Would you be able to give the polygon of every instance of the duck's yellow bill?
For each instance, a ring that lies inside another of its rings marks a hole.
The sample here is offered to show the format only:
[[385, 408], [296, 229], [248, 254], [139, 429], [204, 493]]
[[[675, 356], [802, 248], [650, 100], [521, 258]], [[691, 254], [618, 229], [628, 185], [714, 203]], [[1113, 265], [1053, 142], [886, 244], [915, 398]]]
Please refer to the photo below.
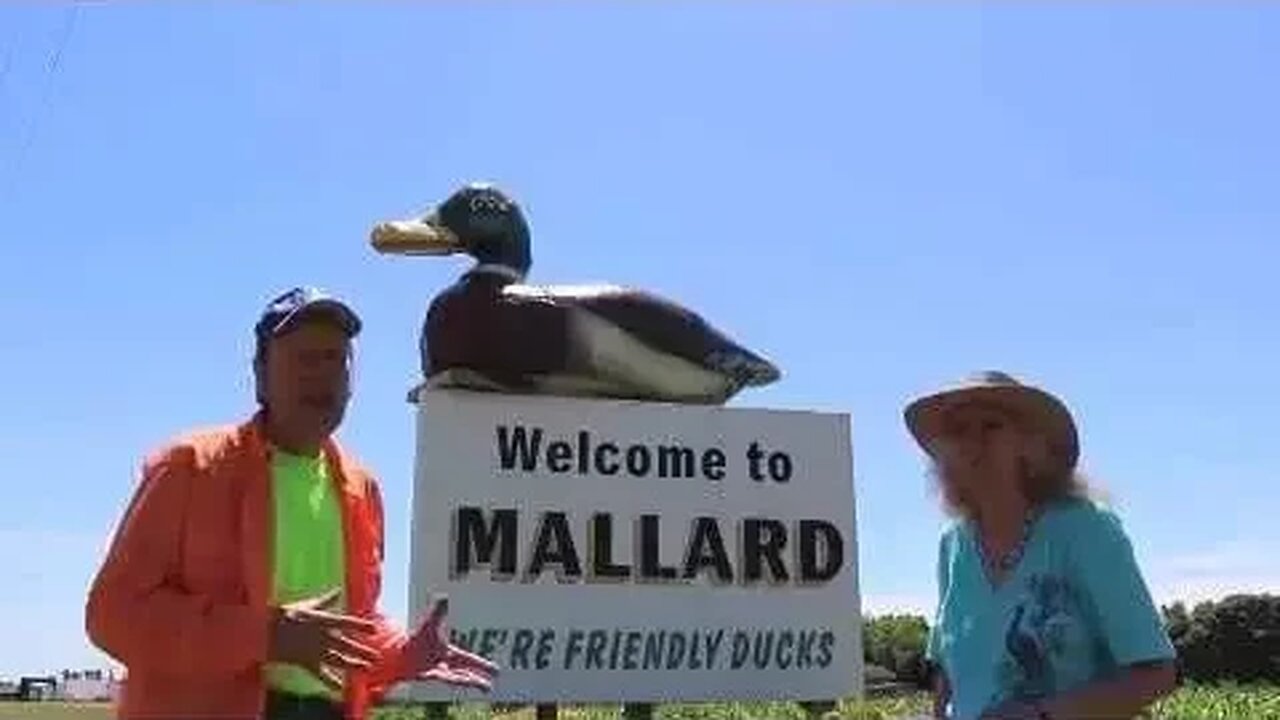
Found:
[[463, 250], [462, 244], [458, 238], [451, 230], [436, 223], [430, 217], [419, 220], [379, 222], [373, 229], [371, 235], [371, 245], [378, 253], [405, 255], [449, 255]]

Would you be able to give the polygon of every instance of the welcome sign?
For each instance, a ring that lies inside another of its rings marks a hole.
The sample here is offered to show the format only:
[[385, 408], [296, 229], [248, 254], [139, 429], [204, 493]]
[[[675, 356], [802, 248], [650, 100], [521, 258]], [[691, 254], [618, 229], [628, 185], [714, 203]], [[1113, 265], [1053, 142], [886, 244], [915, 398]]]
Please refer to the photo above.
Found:
[[451, 598], [448, 622], [455, 641], [498, 662], [503, 670], [489, 695], [427, 683], [405, 685], [395, 695], [413, 700], [489, 699], [496, 702], [657, 702], [737, 699], [829, 699], [862, 693], [862, 650], [850, 433], [847, 415], [435, 390], [421, 396], [411, 541], [410, 614], [414, 624], [427, 610], [432, 594], [443, 592]]

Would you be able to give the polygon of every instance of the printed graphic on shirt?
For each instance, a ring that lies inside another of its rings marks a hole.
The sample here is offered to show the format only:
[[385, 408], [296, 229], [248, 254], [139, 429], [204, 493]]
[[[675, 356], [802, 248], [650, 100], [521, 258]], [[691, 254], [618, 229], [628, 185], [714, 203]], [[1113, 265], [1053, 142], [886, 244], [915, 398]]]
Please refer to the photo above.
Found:
[[1027, 580], [1024, 593], [1017, 604], [1004, 636], [1004, 652], [998, 671], [998, 680], [1003, 697], [1030, 698], [1052, 695], [1055, 691], [1055, 661], [1062, 659], [1080, 636], [1081, 625], [1079, 596], [1075, 588], [1067, 579], [1057, 575], [1037, 574]]

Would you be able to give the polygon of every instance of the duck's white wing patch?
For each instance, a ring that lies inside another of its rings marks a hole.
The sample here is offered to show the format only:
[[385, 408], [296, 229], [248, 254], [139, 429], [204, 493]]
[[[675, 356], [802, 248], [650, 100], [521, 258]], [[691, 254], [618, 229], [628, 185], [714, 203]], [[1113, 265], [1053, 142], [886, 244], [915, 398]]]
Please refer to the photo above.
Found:
[[451, 368], [434, 374], [422, 384], [429, 389], [451, 387], [491, 391], [505, 391], [505, 387], [482, 374], [476, 371], [466, 368]]
[[538, 390], [541, 394], [587, 397], [624, 397], [634, 394], [635, 388], [625, 383], [616, 381], [610, 378], [596, 377], [567, 374], [549, 374], [538, 378], [536, 382]]
[[676, 356], [656, 351], [613, 324], [593, 313], [577, 308], [573, 314], [575, 339], [586, 355], [588, 365], [600, 376], [632, 387], [646, 395], [677, 400], [713, 401], [726, 395], [732, 382], [724, 376]]
[[539, 285], [517, 284], [509, 285], [503, 288], [504, 295], [528, 299], [538, 299], [555, 297], [564, 298], [584, 298], [623, 292], [627, 289], [616, 284], [598, 283], [592, 284]]

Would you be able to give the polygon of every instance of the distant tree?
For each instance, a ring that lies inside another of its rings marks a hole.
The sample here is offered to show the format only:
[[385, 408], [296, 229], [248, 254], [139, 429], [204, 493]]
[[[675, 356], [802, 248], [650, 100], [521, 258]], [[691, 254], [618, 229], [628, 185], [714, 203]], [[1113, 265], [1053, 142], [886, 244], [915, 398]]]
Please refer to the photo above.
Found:
[[929, 629], [927, 621], [921, 616], [909, 614], [891, 614], [883, 616], [866, 618], [863, 623], [864, 659], [891, 671], [900, 682], [910, 683], [924, 687], [927, 683], [927, 669], [924, 657]]
[[1234, 681], [1244, 683], [1261, 682], [1280, 683], [1280, 595], [1264, 594], [1235, 594], [1219, 600], [1198, 603], [1189, 613], [1183, 603], [1175, 603], [1162, 609], [1167, 630], [1177, 651], [1180, 674], [1183, 679], [1199, 682]]

